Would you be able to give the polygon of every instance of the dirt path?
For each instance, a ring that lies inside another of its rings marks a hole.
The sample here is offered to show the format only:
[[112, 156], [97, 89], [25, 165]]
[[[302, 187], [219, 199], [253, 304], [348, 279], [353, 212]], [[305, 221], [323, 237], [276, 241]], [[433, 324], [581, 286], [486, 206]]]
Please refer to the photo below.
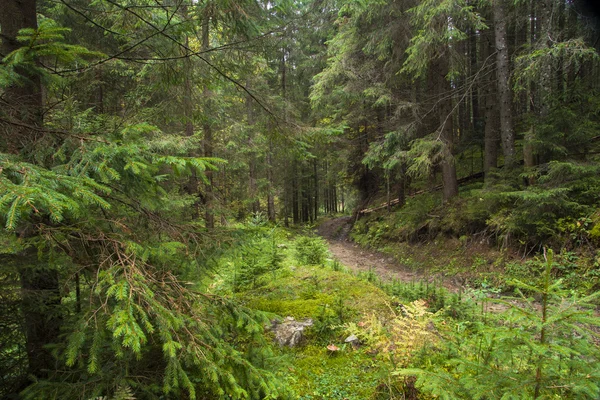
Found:
[[[405, 282], [437, 282], [451, 292], [457, 293], [466, 289], [455, 280], [450, 278], [432, 274], [428, 274], [424, 271], [415, 271], [399, 263], [391, 257], [382, 253], [362, 248], [350, 240], [349, 235], [353, 221], [352, 217], [342, 217], [323, 222], [318, 228], [318, 234], [327, 240], [331, 253], [344, 265], [354, 271], [373, 271], [384, 280], [392, 280], [396, 279]], [[505, 304], [490, 302], [485, 302], [485, 312], [499, 313], [505, 311], [510, 307]], [[490, 294], [489, 297], [496, 297]], [[520, 303], [512, 301], [516, 304]]]
[[343, 217], [326, 221], [318, 227], [318, 233], [327, 240], [331, 253], [343, 264], [354, 271], [367, 271], [371, 270], [385, 280], [391, 280], [395, 279], [407, 282], [416, 282], [420, 281], [437, 282], [441, 282], [444, 287], [453, 292], [459, 292], [460, 286], [449, 280], [436, 276], [427, 274], [421, 271], [414, 271], [400, 264], [390, 256], [375, 251], [363, 249], [358, 245], [350, 241], [348, 236], [352, 226], [352, 217]]

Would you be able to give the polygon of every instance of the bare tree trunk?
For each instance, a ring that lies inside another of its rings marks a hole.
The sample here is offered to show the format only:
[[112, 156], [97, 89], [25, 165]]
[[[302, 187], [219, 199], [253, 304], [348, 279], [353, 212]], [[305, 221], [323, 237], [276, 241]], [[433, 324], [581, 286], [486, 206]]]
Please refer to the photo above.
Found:
[[292, 182], [292, 219], [294, 224], [298, 224], [300, 221], [299, 198], [298, 170], [297, 165], [297, 161], [295, 160], [293, 161], [292, 174], [293, 175]]
[[[43, 120], [42, 97], [42, 90], [40, 77], [18, 67], [15, 71], [24, 78], [20, 84], [11, 85], [5, 89], [4, 95], [0, 99], [1, 103], [0, 112], [15, 121], [35, 126], [41, 126]], [[22, 46], [16, 39], [18, 31], [25, 28], [32, 28], [37, 29], [36, 8], [36, 0], [3, 0], [0, 15], [0, 23], [2, 30], [2, 56], [6, 55]], [[30, 129], [10, 125], [2, 130], [0, 148], [10, 153], [16, 154], [32, 143], [39, 137], [40, 133]]]
[[[500, 122], [498, 108], [498, 96], [495, 72], [491, 72], [485, 80], [483, 89], [485, 110], [484, 141], [484, 168], [485, 178], [489, 177], [489, 171], [498, 167], [498, 154]], [[481, 42], [481, 53], [483, 58], [487, 60], [495, 53], [493, 31], [489, 31], [482, 35]]]
[[289, 175], [285, 177], [284, 186], [284, 225], [285, 227], [289, 227], [289, 221], [290, 199], [290, 182]]
[[[458, 186], [455, 161], [453, 156], [454, 146], [454, 136], [452, 107], [451, 100], [446, 97], [439, 100], [438, 113], [440, 120], [440, 138], [443, 143], [443, 157], [441, 162], [442, 174], [443, 196], [444, 202], [458, 195]], [[435, 71], [438, 81], [437, 89], [443, 98], [444, 93], [449, 92], [449, 83], [446, 79], [448, 69], [447, 60], [441, 59], [436, 62]]]
[[[207, 229], [214, 229], [214, 201], [213, 178], [213, 171], [208, 170], [205, 172], [208, 183], [205, 186], [204, 204], [205, 206], [205, 225]], [[204, 136], [203, 140], [204, 154], [205, 157], [213, 157], [213, 136], [212, 127], [210, 121], [205, 121], [203, 124], [203, 130]], [[202, 50], [206, 51], [209, 47], [210, 43], [209, 42], [210, 15], [206, 15], [202, 25]], [[205, 110], [206, 115], [210, 115], [210, 99], [213, 95], [208, 88], [204, 88], [203, 97], [206, 101]]]
[[267, 157], [267, 179], [268, 183], [267, 204], [267, 209], [268, 217], [269, 221], [274, 222], [276, 221], [275, 201], [274, 190], [274, 186], [273, 153], [273, 145], [272, 140], [269, 140], [268, 150]]
[[507, 168], [513, 168], [515, 164], [515, 139], [513, 119], [512, 92], [510, 85], [510, 66], [508, 42], [506, 24], [507, 15], [506, 12], [507, 0], [494, 0], [493, 13], [495, 28], [495, 42], [497, 54], [497, 82], [499, 98], [500, 132], [504, 157], [504, 163]]
[[317, 158], [313, 159], [313, 166], [314, 192], [313, 190], [314, 196], [314, 217], [315, 221], [318, 217], [319, 203], [319, 190], [318, 177]]
[[[246, 99], [247, 115], [248, 137], [248, 150], [249, 182], [248, 180], [249, 195], [251, 202], [251, 210], [254, 214], [260, 212], [260, 202], [258, 198], [257, 177], [257, 157], [254, 140], [254, 128], [255, 122], [253, 105], [252, 103], [253, 99], [248, 95]], [[250, 83], [247, 81], [247, 87], [250, 87]]]
[[[193, 87], [192, 77], [193, 73], [193, 67], [189, 52], [189, 39], [186, 35], [185, 41], [186, 47], [184, 55], [186, 56], [183, 61], [184, 89], [183, 103], [184, 129], [184, 135], [191, 138], [194, 134], [194, 126], [193, 122], [194, 116]], [[187, 193], [194, 196], [198, 196], [199, 190], [198, 178], [194, 171], [189, 178], [187, 183], [184, 188]], [[192, 206], [191, 218], [195, 220], [199, 218], [200, 212], [199, 208], [200, 206], [198, 197]], [[187, 10], [187, 6], [182, 7], [182, 12], [184, 19], [188, 19]], [[191, 156], [195, 156], [196, 151], [192, 150], [189, 155]]]
[[95, 94], [94, 104], [93, 106], [97, 114], [101, 114], [104, 113], [104, 93], [103, 88], [104, 86], [102, 72], [102, 67], [97, 67], [95, 74], [95, 78], [97, 82], [97, 86]]
[[399, 207], [403, 207], [405, 205], [406, 201], [406, 168], [404, 164], [400, 165], [400, 170], [398, 180], [398, 189], [397, 193], [399, 202], [398, 203]]
[[[470, 103], [472, 112], [471, 129], [476, 138], [480, 138], [483, 130], [483, 122], [481, 118], [481, 109], [483, 108], [480, 102], [481, 93], [479, 84], [475, 84], [471, 90]], [[482, 65], [478, 61], [478, 39], [482, 42], [482, 34], [480, 33], [471, 32], [469, 52], [470, 60], [470, 73], [471, 75], [477, 72]]]

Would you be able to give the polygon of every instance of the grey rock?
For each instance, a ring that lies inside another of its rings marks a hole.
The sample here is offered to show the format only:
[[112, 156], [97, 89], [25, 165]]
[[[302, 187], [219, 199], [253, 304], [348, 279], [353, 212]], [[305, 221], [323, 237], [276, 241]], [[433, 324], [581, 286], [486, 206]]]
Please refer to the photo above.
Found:
[[356, 349], [361, 346], [359, 345], [361, 344], [359, 339], [356, 335], [352, 334], [345, 339], [345, 343], [349, 343], [352, 347], [354, 349]]
[[313, 319], [308, 319], [300, 321], [296, 321], [293, 317], [288, 316], [283, 321], [273, 320], [272, 322], [271, 329], [275, 335], [275, 339], [279, 344], [281, 346], [295, 347], [302, 340], [304, 329], [313, 325]]
[[359, 341], [358, 337], [356, 335], [352, 334], [345, 339], [345, 343], [358, 343]]

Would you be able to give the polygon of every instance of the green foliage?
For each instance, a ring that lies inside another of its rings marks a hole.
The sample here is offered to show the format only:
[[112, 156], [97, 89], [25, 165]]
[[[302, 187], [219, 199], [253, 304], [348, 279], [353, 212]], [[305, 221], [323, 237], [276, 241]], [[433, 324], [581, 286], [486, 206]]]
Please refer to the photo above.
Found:
[[421, 282], [415, 283], [416, 282], [409, 283], [398, 281], [394, 281], [383, 286], [383, 289], [390, 294], [399, 298], [406, 302], [412, 302], [420, 300], [423, 300], [428, 309], [432, 312], [437, 312], [449, 305], [455, 302], [455, 295], [451, 295], [444, 287], [436, 283]]
[[353, 351], [348, 345], [342, 345], [343, 350], [339, 354], [331, 355], [324, 345], [311, 344], [293, 353], [295, 357], [294, 373], [290, 380], [291, 386], [295, 388], [299, 399], [306, 400], [333, 399], [338, 400], [361, 400], [369, 398], [377, 392], [380, 379], [386, 372], [385, 366], [374, 361], [372, 356], [363, 350]]
[[27, 71], [33, 76], [41, 76], [47, 83], [56, 78], [40, 65], [38, 61], [43, 58], [50, 65], [60, 65], [66, 67], [84, 66], [88, 65], [90, 59], [97, 58], [105, 56], [101, 52], [91, 51], [85, 47], [71, 44], [65, 42], [65, 34], [69, 33], [71, 29], [60, 26], [53, 20], [49, 18], [41, 17], [37, 29], [29, 28], [20, 30], [16, 38], [23, 46], [5, 56], [3, 65], [0, 69], [0, 86], [5, 86], [16, 83], [23, 84], [23, 75], [15, 71], [16, 68]]
[[[599, 361], [600, 353], [594, 342], [600, 322], [588, 305], [598, 294], [582, 298], [562, 289], [560, 280], [552, 281], [553, 257], [552, 252], [548, 251], [541, 282], [537, 286], [519, 281], [514, 282], [517, 287], [535, 295], [537, 300], [521, 294], [518, 302], [505, 302], [509, 309], [495, 325], [463, 324], [459, 332], [445, 332], [446, 345], [443, 351], [427, 352], [428, 364], [421, 369], [399, 369], [396, 374], [406, 376], [417, 375], [417, 387], [425, 393], [445, 399], [472, 398], [528, 398], [596, 398], [600, 390], [598, 383], [600, 376], [593, 366]], [[430, 364], [434, 357], [436, 363]]]
[[515, 60], [516, 65], [514, 75], [515, 89], [518, 91], [526, 90], [528, 82], [539, 80], [541, 75], [545, 73], [545, 68], [559, 60], [569, 67], [575, 69], [580, 68], [583, 63], [590, 60], [598, 60], [599, 55], [593, 47], [588, 46], [582, 38], [575, 38], [564, 41], [553, 41], [550, 46], [546, 46], [538, 48], [518, 56]]
[[295, 246], [295, 256], [297, 261], [302, 265], [324, 265], [327, 257], [327, 244], [322, 238], [316, 237], [302, 236], [297, 238], [294, 244]]
[[436, 210], [440, 205], [440, 196], [435, 193], [426, 193], [412, 199], [408, 199], [405, 206], [391, 214], [384, 216], [374, 213], [358, 220], [353, 226], [352, 235], [353, 239], [359, 243], [376, 248], [382, 245], [386, 240], [390, 240], [394, 241], [399, 240], [412, 242], [421, 239], [426, 239], [435, 237], [439, 230], [434, 227], [440, 225], [437, 218]]
[[[258, 232], [254, 237], [247, 236], [245, 242], [236, 249], [236, 254], [234, 260], [229, 264], [233, 266], [231, 273], [232, 287], [234, 292], [249, 288], [255, 288], [265, 283], [263, 279], [271, 279], [275, 277], [277, 272], [281, 267], [285, 257], [282, 250], [277, 240], [278, 236], [275, 228], [268, 232]], [[267, 273], [271, 274], [268, 276], [262, 276]]]
[[[280, 363], [263, 334], [266, 317], [225, 298], [196, 292], [182, 278], [192, 270], [201, 271], [205, 268], [202, 252], [210, 249], [208, 242], [188, 220], [196, 194], [179, 193], [180, 180], [196, 179], [206, 183], [205, 171], [215, 171], [221, 159], [189, 156], [198, 145], [198, 138], [175, 136], [153, 124], [139, 101], [135, 118], [100, 115], [82, 107], [76, 95], [78, 81], [51, 79], [40, 60], [58, 68], [86, 68], [85, 59], [100, 54], [63, 42], [69, 30], [43, 18], [37, 30], [27, 29], [20, 32], [19, 40], [27, 44], [6, 57], [2, 66], [1, 90], [20, 83], [23, 72], [43, 77], [49, 102], [61, 97], [47, 112], [38, 142], [32, 138], [20, 155], [0, 153], [0, 218], [7, 241], [1, 255], [11, 267], [10, 279], [19, 274], [26, 277], [33, 261], [23, 255], [37, 252], [40, 269], [57, 272], [61, 298], [54, 303], [39, 301], [45, 316], [59, 321], [62, 335], [45, 344], [54, 352], [56, 369], [36, 378], [22, 394], [25, 399], [53, 398], [70, 399], [105, 397], [114, 398], [219, 398], [238, 399], [289, 398], [289, 391], [272, 370]], [[281, 259], [277, 247], [271, 247], [265, 263], [270, 270], [278, 269]], [[2, 352], [11, 351], [19, 366], [26, 357], [16, 354], [21, 340], [15, 340], [7, 348], [2, 340]], [[139, 79], [134, 70], [122, 71], [121, 75]], [[2, 271], [2, 283], [9, 281]], [[117, 96], [132, 96], [125, 91]], [[9, 361], [2, 359], [2, 369]]]
[[[268, 321], [265, 316], [242, 307], [221, 297], [207, 296], [191, 291], [161, 263], [168, 263], [171, 254], [183, 261], [185, 247], [180, 243], [162, 243], [153, 248], [134, 243], [122, 244], [114, 243], [112, 250], [120, 254], [120, 260], [112, 260], [108, 254], [94, 284], [86, 295], [88, 300], [82, 314], [70, 316], [68, 323], [72, 330], [59, 356], [68, 368], [58, 385], [43, 380], [27, 389], [26, 398], [39, 398], [41, 394], [55, 393], [56, 398], [74, 398], [73, 393], [81, 390], [87, 399], [112, 392], [116, 383], [130, 387], [135, 393], [149, 395], [164, 395], [170, 398], [211, 396], [233, 398], [245, 398], [286, 397], [286, 390], [268, 369], [278, 364], [262, 334], [264, 324]], [[147, 377], [155, 382], [129, 376]]]
[[[423, 77], [429, 65], [433, 60], [443, 57], [447, 57], [446, 52], [453, 51], [459, 42], [466, 39], [466, 29], [481, 30], [488, 29], [483, 19], [474, 6], [463, 0], [447, 0], [441, 1], [427, 0], [421, 2], [410, 10], [412, 23], [415, 25], [416, 31], [411, 40], [411, 44], [407, 51], [407, 55], [401, 71], [409, 74], [416, 78]], [[460, 71], [450, 71], [449, 77], [457, 75]]]
[[[596, 200], [589, 194], [599, 188], [600, 182], [597, 178], [600, 171], [596, 164], [554, 161], [545, 166], [544, 175], [539, 176], [539, 185], [529, 187], [522, 190], [516, 190], [503, 186], [497, 186], [478, 192], [483, 204], [489, 210], [495, 210], [489, 214], [487, 224], [494, 233], [505, 243], [513, 238], [532, 245], [538, 245], [541, 241], [555, 240], [560, 245], [581, 239], [566, 226], [565, 222], [576, 220], [590, 216], [597, 208]], [[561, 235], [562, 232], [569, 233], [566, 237]]]
[[384, 320], [373, 314], [367, 314], [357, 323], [352, 323], [345, 325], [346, 333], [357, 336], [362, 344], [369, 346], [372, 350], [377, 352], [379, 357], [388, 362], [395, 368], [405, 367], [410, 363], [414, 353], [426, 345], [435, 342], [433, 323], [433, 314], [429, 312], [426, 302], [422, 299], [400, 306], [399, 312], [394, 313], [392, 317]]

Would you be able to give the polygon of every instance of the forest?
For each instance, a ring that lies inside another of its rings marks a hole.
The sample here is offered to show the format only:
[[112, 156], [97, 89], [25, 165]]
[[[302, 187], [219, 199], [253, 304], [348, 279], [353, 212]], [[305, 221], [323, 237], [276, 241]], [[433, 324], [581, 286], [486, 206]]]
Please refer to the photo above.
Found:
[[482, 399], [599, 399], [600, 395], [600, 17], [595, 1], [557, 0], [0, 0], [0, 399], [130, 400], [135, 399], [330, 399], [349, 400]]

